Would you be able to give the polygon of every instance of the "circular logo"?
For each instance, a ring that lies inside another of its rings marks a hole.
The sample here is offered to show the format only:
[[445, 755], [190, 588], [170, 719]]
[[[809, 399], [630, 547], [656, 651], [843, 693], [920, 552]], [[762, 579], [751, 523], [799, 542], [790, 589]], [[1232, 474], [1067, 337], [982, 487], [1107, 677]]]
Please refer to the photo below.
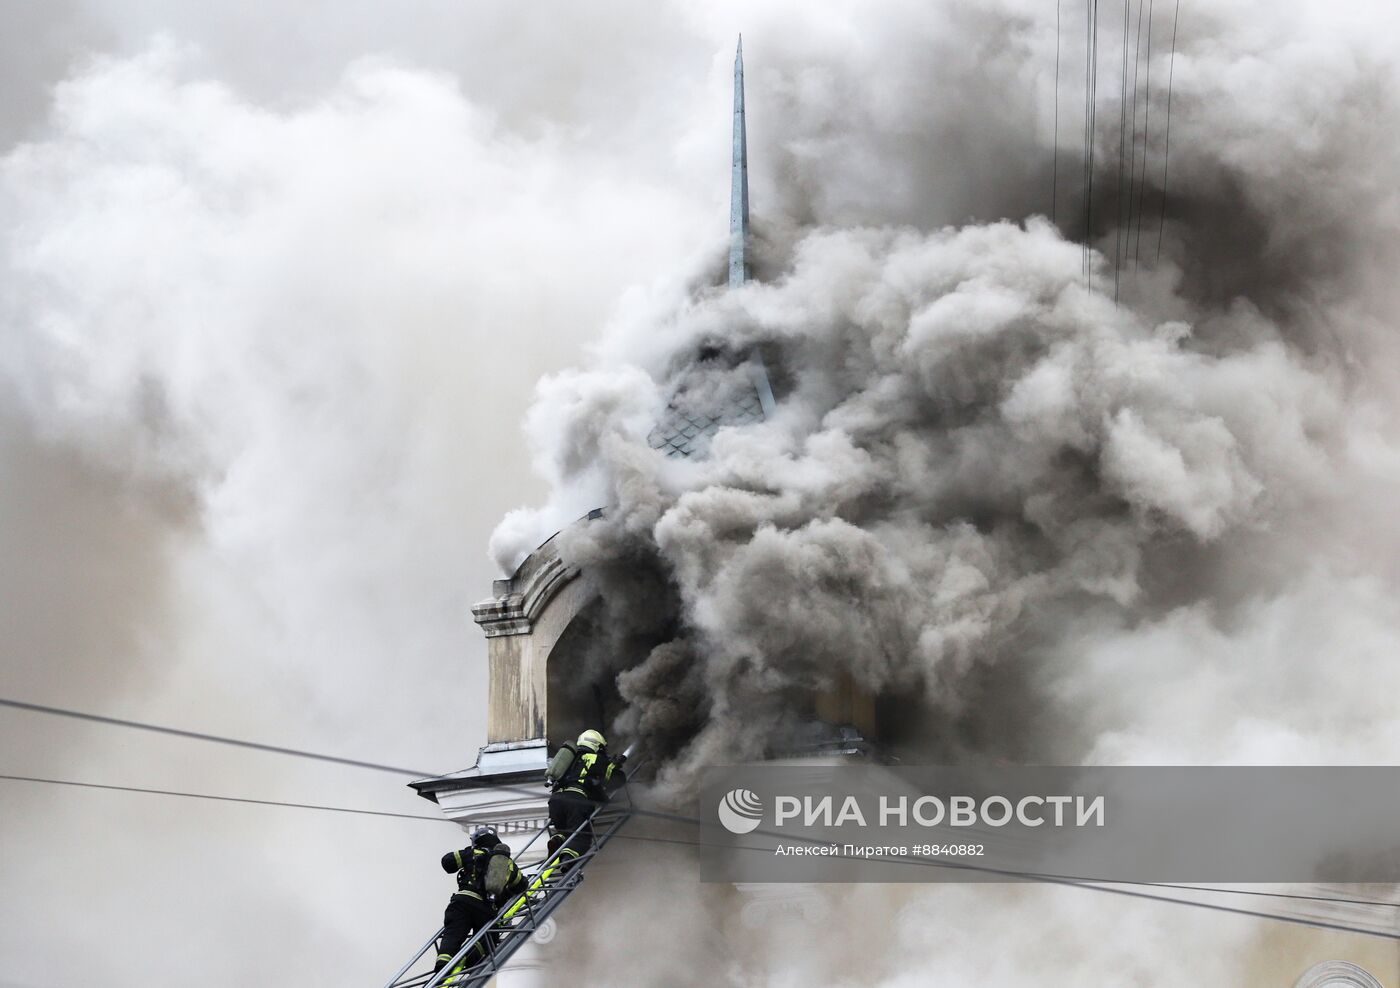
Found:
[[735, 834], [748, 834], [757, 828], [762, 821], [763, 809], [762, 800], [752, 791], [740, 788], [732, 790], [725, 795], [720, 802], [718, 809], [719, 820], [726, 829]]

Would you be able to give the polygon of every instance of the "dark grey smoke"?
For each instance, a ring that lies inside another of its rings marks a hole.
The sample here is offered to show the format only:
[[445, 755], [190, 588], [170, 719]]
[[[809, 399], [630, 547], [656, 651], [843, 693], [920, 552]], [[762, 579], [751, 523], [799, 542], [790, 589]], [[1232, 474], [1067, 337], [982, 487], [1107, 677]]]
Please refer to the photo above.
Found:
[[[1045, 13], [1010, 3], [993, 9], [938, 8], [871, 31], [887, 43], [849, 48], [804, 37], [749, 59], [759, 223], [766, 230], [767, 282], [733, 293], [705, 289], [614, 325], [597, 367], [546, 384], [532, 424], [554, 456], [555, 485], [611, 504], [609, 515], [569, 549], [595, 575], [627, 558], [658, 560], [678, 593], [677, 635], [618, 681], [632, 708], [618, 721], [663, 743], [685, 768], [762, 751], [805, 715], [808, 697], [846, 677], [919, 713], [902, 741], [922, 757], [1268, 759], [1272, 739], [1288, 736], [1278, 758], [1387, 757], [1359, 740], [1382, 725], [1331, 732], [1281, 695], [1257, 710], [1252, 729], [1226, 717], [1211, 725], [1218, 747], [1199, 746], [1117, 711], [1130, 685], [1101, 702], [1085, 695], [1086, 680], [1119, 673], [1083, 653], [1112, 648], [1115, 663], [1135, 663], [1137, 647], [1198, 619], [1240, 644], [1263, 611], [1324, 581], [1394, 579], [1388, 556], [1356, 540], [1360, 529], [1386, 545], [1395, 533], [1379, 493], [1392, 478], [1393, 312], [1394, 196], [1388, 163], [1396, 159], [1394, 60], [1340, 24], [1324, 37], [1305, 36], [1314, 10], [1290, 6], [1265, 28], [1244, 8], [1191, 12], [1176, 42], [1169, 183], [1163, 188], [1168, 50], [1156, 44], [1139, 225], [1118, 211], [1118, 50], [1102, 55], [1091, 294], [1081, 271], [1081, 248], [1032, 212], [1048, 207], [1048, 80], [1054, 35]], [[673, 464], [646, 450], [644, 424], [697, 344], [717, 340], [737, 349], [761, 344], [786, 392], [769, 424], [718, 436], [707, 463]], [[1071, 47], [1061, 99], [1061, 173], [1067, 205], [1079, 195], [1075, 68]], [[1204, 668], [1172, 685], [1141, 667], [1141, 713], [1178, 686], [1192, 696]], [[1360, 599], [1339, 589], [1337, 605], [1312, 616], [1343, 636]], [[517, 514], [497, 533], [498, 557], [510, 566], [528, 520]], [[1312, 698], [1344, 710], [1359, 697], [1345, 689]], [[675, 703], [675, 677], [685, 698], [702, 682], [704, 704]], [[1158, 44], [1172, 26], [1158, 14]]]

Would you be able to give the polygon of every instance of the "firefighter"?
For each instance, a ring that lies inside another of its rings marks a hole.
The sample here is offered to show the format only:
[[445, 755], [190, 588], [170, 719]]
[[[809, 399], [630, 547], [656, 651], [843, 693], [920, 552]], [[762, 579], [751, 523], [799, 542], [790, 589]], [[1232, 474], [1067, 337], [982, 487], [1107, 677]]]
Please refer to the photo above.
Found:
[[551, 850], [560, 848], [559, 869], [565, 871], [592, 846], [593, 836], [590, 815], [626, 778], [621, 768], [626, 756], [609, 757], [604, 736], [598, 730], [587, 730], [580, 735], [575, 745], [562, 746], [573, 752], [573, 757], [551, 781], [552, 791], [548, 806], [553, 836], [550, 843]]
[[[473, 830], [471, 844], [465, 848], [449, 852], [442, 857], [441, 864], [445, 872], [456, 872], [458, 891], [454, 893], [444, 913], [444, 927], [434, 968], [435, 973], [449, 963], [471, 936], [484, 927], [490, 926], [502, 905], [525, 890], [525, 881], [517, 865], [510, 856], [510, 848], [500, 840], [495, 830], [489, 826], [478, 826]], [[463, 960], [459, 970], [488, 957], [489, 950], [484, 937]]]

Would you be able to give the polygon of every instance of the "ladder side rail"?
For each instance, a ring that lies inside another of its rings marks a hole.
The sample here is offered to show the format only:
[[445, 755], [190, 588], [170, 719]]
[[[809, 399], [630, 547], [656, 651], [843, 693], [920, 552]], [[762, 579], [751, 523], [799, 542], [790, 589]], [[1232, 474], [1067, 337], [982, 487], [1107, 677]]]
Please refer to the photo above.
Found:
[[[508, 941], [486, 962], [486, 966], [469, 972], [464, 972], [461, 980], [452, 983], [448, 988], [479, 988], [504, 969], [506, 964], [515, 951], [524, 945], [528, 937], [522, 936]], [[551, 890], [551, 895], [539, 907], [536, 913], [537, 925], [543, 923], [555, 909], [559, 907], [568, 896], [578, 885], [577, 881], [572, 881], [566, 886]]]
[[398, 983], [393, 988], [421, 988], [431, 978], [431, 972], [425, 971]]
[[[626, 794], [628, 806], [624, 809], [616, 806], [613, 799], [600, 803], [590, 815], [588, 821], [575, 830], [574, 834], [581, 832], [583, 828], [594, 822], [602, 822], [597, 820], [600, 816], [606, 818], [613, 815], [604, 811], [615, 811], [615, 815], [606, 828], [596, 833], [590, 849], [576, 859], [571, 870], [579, 871], [584, 863], [594, 857], [629, 818], [635, 805], [630, 789], [630, 779], [625, 779], [620, 791]], [[562, 845], [554, 857], [558, 856], [563, 850]], [[638, 762], [639, 769], [643, 762]]]
[[[508, 918], [516, 904], [514, 900], [501, 908], [490, 923], [486, 924], [464, 943], [455, 955], [423, 988], [440, 988], [449, 974], [483, 938], [495, 933], [499, 924]], [[520, 897], [528, 896], [532, 893], [541, 893], [543, 898], [548, 898], [548, 887], [544, 885], [544, 879], [551, 873], [568, 841], [564, 844], [533, 870], [532, 879]], [[568, 836], [570, 840], [592, 824], [594, 819], [608, 803], [600, 802], [585, 820]]]
[[484, 988], [491, 978], [503, 971], [516, 950], [521, 949], [531, 933], [548, 918], [579, 885], [582, 877], [581, 868], [582, 862], [592, 857], [630, 818], [630, 814], [620, 813], [603, 832], [598, 833], [594, 847], [585, 855], [580, 857], [566, 880], [557, 885], [545, 886], [543, 900], [538, 907], [532, 907], [530, 928], [506, 927], [505, 932], [516, 934], [503, 940], [488, 959], [479, 963], [476, 968], [459, 976], [460, 980], [453, 982], [450, 988]]
[[[613, 797], [598, 803], [585, 821], [574, 830], [558, 849], [528, 872], [534, 880], [527, 885], [527, 890], [521, 897], [537, 892], [545, 888], [543, 881], [555, 868], [565, 847], [571, 842], [572, 838], [591, 826], [604, 811], [613, 806]], [[630, 777], [626, 777], [620, 791], [626, 792], [629, 809], [617, 811], [625, 817], [635, 804], [630, 789]], [[645, 764], [645, 760], [639, 760], [633, 775]], [[593, 856], [591, 849], [587, 857]], [[611, 835], [611, 828], [607, 834]]]
[[[417, 978], [412, 978], [405, 981], [400, 981], [404, 976], [424, 955], [438, 940], [445, 929], [444, 925], [401, 967], [385, 986], [385, 988], [416, 988]], [[529, 850], [542, 835], [548, 832], [548, 825], [538, 829], [518, 854], [522, 854]]]
[[514, 852], [512, 856], [516, 857], [521, 856], [527, 852], [539, 838], [543, 834], [547, 833], [549, 828], [547, 822], [543, 827], [539, 828], [531, 838], [518, 852]]
[[[576, 828], [554, 853], [534, 869], [537, 879], [545, 877], [557, 863], [564, 849], [574, 837], [592, 825], [597, 817], [610, 807], [614, 807], [613, 796], [598, 803], [585, 821]], [[636, 767], [630, 775], [625, 776], [620, 791], [625, 793], [628, 801], [627, 810], [617, 809], [624, 819], [635, 805], [630, 789], [631, 777], [637, 774], [645, 763], [645, 759], [639, 759]], [[583, 858], [592, 856], [593, 848], [590, 848], [590, 852], [577, 860], [581, 862]]]
[[395, 974], [386, 985], [385, 988], [399, 988], [399, 982], [412, 966], [418, 962], [424, 955], [438, 940], [445, 929], [444, 925], [424, 943], [417, 951]]
[[[621, 826], [630, 818], [630, 814], [620, 813], [615, 816], [609, 816], [606, 829], [596, 831], [593, 843], [589, 850], [578, 856], [570, 865], [570, 872], [580, 872], [584, 864], [589, 861], [600, 852], [602, 848]], [[564, 887], [564, 882], [557, 885], [542, 886], [542, 890], [547, 892], [551, 889], [560, 889]]]
[[[569, 836], [554, 853], [534, 869], [533, 881], [528, 883], [525, 891], [513, 901], [502, 906], [489, 924], [484, 924], [435, 975], [422, 988], [440, 988], [451, 972], [483, 938], [494, 935], [518, 910], [518, 900], [537, 893], [546, 903], [557, 897], [550, 893], [568, 893], [577, 883], [576, 876], [573, 881], [566, 880], [556, 887], [545, 886], [544, 881], [553, 871], [563, 850], [573, 838], [592, 825], [601, 812], [612, 803], [611, 798], [599, 802], [586, 819]], [[584, 862], [591, 859], [605, 842], [627, 818], [631, 813], [620, 811], [617, 821], [610, 826], [599, 841], [596, 837], [590, 850], [574, 860], [571, 870], [577, 877]], [[630, 790], [630, 778], [625, 778], [621, 790], [627, 793], [629, 808], [634, 805]], [[470, 983], [460, 979], [453, 982], [454, 988]], [[546, 911], [542, 905], [540, 915], [546, 915], [552, 908]], [[495, 947], [487, 947], [494, 956]], [[638, 769], [645, 763], [639, 760]], [[489, 963], [489, 958], [479, 963]]]
[[432, 972], [424, 971], [425, 972], [410, 976], [402, 981], [396, 982], [393, 988], [421, 988], [432, 977]]

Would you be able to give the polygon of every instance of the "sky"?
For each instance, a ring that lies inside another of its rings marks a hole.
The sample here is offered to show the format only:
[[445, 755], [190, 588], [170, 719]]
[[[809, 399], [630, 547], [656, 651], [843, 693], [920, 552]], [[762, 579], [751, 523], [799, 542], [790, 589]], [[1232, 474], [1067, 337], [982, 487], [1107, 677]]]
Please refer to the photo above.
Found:
[[[1054, 4], [1032, 2], [499, 5], [343, 3], [0, 2], [0, 422], [0, 696], [440, 773], [469, 765], [484, 737], [485, 648], [468, 610], [529, 546], [600, 500], [645, 519], [651, 506], [608, 434], [646, 420], [674, 356], [728, 318], [741, 339], [783, 342], [809, 375], [791, 419], [715, 468], [773, 453], [760, 443], [874, 422], [890, 403], [823, 418], [883, 358], [881, 329], [905, 334], [901, 307], [949, 272], [988, 292], [920, 323], [900, 373], [927, 383], [978, 352], [941, 349], [940, 319], [979, 321], [1078, 281], [1082, 90], [1054, 86], [1084, 72], [1077, 25], [1055, 49]], [[1174, 147], [1186, 205], [1166, 225], [1167, 265], [1130, 286], [1127, 315], [1075, 297], [1050, 321], [1072, 354], [1105, 325], [1133, 342], [1090, 398], [1131, 406], [1113, 431], [1108, 484], [1135, 512], [1112, 549], [1142, 552], [1150, 616], [1133, 602], [1046, 646], [1043, 694], [1065, 756], [1102, 760], [1391, 759], [1388, 656], [1399, 635], [1386, 496], [1397, 470], [1386, 263], [1393, 255], [1393, 11], [1386, 5], [1214, 3], [1183, 4]], [[436, 859], [460, 837], [450, 825], [0, 782], [0, 986], [50, 984], [57, 969], [93, 971], [120, 988], [192, 976], [212, 986], [385, 978], [434, 925], [449, 888]], [[413, 812], [432, 812], [395, 777], [0, 710], [0, 773]], [[1069, 932], [1105, 922], [1105, 913], [1029, 893], [1004, 906], [1026, 926], [1057, 915], [982, 968], [935, 926], [988, 937], [976, 892], [887, 906], [900, 951], [880, 969], [886, 984], [911, 983], [920, 956], [950, 977], [1019, 984]], [[727, 225], [731, 56], [741, 30], [747, 58], [751, 186], [762, 277], [783, 283], [722, 303], [704, 292], [722, 271]], [[659, 532], [715, 642], [766, 633], [744, 623], [742, 582], [708, 579], [701, 535], [674, 519]], [[1061, 380], [1042, 372], [1020, 391], [1019, 417], [997, 442], [1056, 442], [1098, 428], [1100, 405], [1059, 401]], [[801, 983], [816, 955], [798, 930], [785, 928], [771, 953], [731, 928], [732, 984]], [[1190, 538], [1200, 541], [1210, 594], [1178, 609], [1154, 580]], [[1059, 961], [1065, 984], [1121, 983], [1131, 952], [1079, 943]], [[1155, 913], [1120, 908], [1110, 929], [1154, 958], [1205, 926], [1156, 927]], [[1302, 700], [1328, 695], [1311, 656], [1346, 631], [1357, 684], [1317, 712]], [[1036, 479], [969, 472], [939, 488], [939, 512], [990, 492], [1016, 498]], [[823, 453], [795, 474], [800, 514], [850, 476]], [[1133, 598], [1096, 539], [1063, 570]], [[673, 984], [716, 944], [699, 937], [636, 976]], [[617, 914], [692, 926], [697, 912], [642, 896]], [[917, 653], [956, 671], [963, 651], [951, 633]], [[1259, 680], [1275, 683], [1268, 715], [1237, 717]], [[1163, 356], [1185, 322], [1198, 328], [1200, 355]], [[701, 494], [731, 482], [715, 476], [675, 480], [658, 512], [690, 484]], [[1036, 575], [1019, 568], [986, 567], [997, 594]], [[1066, 237], [1024, 220], [1055, 207]], [[691, 520], [733, 505], [693, 498]], [[1115, 231], [1101, 219], [1094, 242], [1106, 257]], [[1124, 385], [1137, 371], [1173, 389]], [[1032, 274], [1006, 281], [1007, 256]], [[705, 891], [702, 918], [727, 906]], [[882, 917], [873, 892], [853, 907]]]

